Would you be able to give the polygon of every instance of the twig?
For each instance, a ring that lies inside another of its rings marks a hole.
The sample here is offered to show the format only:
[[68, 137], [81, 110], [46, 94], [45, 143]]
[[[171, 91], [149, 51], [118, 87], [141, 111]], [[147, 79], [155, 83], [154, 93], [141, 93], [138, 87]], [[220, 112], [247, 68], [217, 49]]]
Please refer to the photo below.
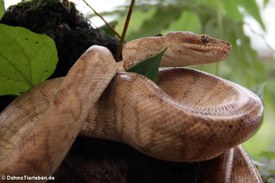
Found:
[[135, 2], [135, 0], [131, 0], [131, 4], [127, 15], [123, 30], [121, 38], [117, 49], [116, 56], [116, 61], [119, 61], [122, 49], [124, 42], [125, 37], [127, 30], [130, 20], [134, 6]]
[[84, 3], [98, 16], [105, 24], [109, 29], [113, 31], [116, 36], [120, 39], [121, 39], [121, 37], [114, 29], [100, 14], [89, 4], [85, 1], [87, 0], [83, 0]]

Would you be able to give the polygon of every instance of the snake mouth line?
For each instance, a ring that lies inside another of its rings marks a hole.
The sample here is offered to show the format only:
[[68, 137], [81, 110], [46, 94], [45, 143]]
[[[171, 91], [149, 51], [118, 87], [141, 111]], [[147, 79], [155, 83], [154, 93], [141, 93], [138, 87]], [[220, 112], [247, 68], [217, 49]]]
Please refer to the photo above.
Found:
[[186, 48], [194, 51], [206, 53], [206, 52], [217, 51], [222, 52], [226, 54], [230, 54], [229, 53], [231, 49], [231, 46], [226, 44], [220, 45], [221, 46], [211, 45], [205, 45], [197, 44], [193, 44], [187, 43], [189, 44], [185, 44], [185, 46]]

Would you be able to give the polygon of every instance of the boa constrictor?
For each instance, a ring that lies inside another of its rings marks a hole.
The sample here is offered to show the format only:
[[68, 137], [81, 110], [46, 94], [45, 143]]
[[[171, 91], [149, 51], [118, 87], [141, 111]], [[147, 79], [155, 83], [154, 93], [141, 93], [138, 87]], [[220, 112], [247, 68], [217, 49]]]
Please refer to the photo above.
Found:
[[0, 175], [51, 175], [63, 159], [79, 133], [87, 136], [123, 142], [128, 144], [139, 151], [153, 157], [169, 161], [188, 162], [203, 161], [215, 158], [215, 163], [209, 161], [205, 165], [205, 172], [216, 175], [210, 179], [219, 182], [262, 182], [257, 171], [242, 148], [239, 144], [251, 136], [260, 126], [263, 113], [263, 106], [260, 100], [255, 94], [244, 88], [231, 82], [203, 72], [190, 69], [178, 68], [167, 68], [160, 71], [157, 84], [138, 74], [125, 71], [134, 65], [166, 48], [167, 49], [161, 61], [161, 66], [183, 66], [195, 64], [203, 64], [220, 61], [226, 58], [232, 48], [228, 42], [220, 40], [204, 35], [199, 35], [189, 32], [171, 32], [163, 36], [142, 38], [132, 41], [126, 44], [123, 50], [123, 61], [116, 63], [108, 49], [100, 46], [92, 46], [79, 58], [66, 77], [49, 80], [25, 93], [10, 104], [0, 115]]

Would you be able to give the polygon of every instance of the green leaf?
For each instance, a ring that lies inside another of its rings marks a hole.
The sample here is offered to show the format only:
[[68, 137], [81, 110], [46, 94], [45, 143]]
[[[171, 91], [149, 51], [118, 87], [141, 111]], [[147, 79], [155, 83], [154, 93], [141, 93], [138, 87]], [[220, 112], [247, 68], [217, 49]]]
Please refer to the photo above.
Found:
[[[136, 10], [132, 13], [131, 20], [135, 20], [136, 21], [131, 21], [129, 22], [129, 26], [127, 30], [126, 40], [130, 40], [138, 37], [129, 37], [129, 34], [132, 34], [136, 32], [140, 32], [138, 31], [141, 30], [144, 22], [152, 19], [150, 18], [155, 14], [156, 10], [156, 8], [152, 8], [146, 11], [138, 11]], [[115, 28], [117, 32], [122, 32], [124, 27], [126, 17], [122, 17], [118, 23]], [[143, 36], [138, 35], [141, 37]]]
[[238, 8], [239, 8], [238, 5], [238, 1], [220, 1], [222, 5], [222, 7], [226, 13], [227, 17], [228, 16], [234, 17], [234, 21], [238, 21], [242, 22], [243, 20], [243, 16], [240, 12]]
[[198, 15], [197, 14], [192, 12], [193, 11], [183, 11], [178, 19], [176, 19], [170, 23], [169, 27], [166, 29], [161, 31], [163, 34], [168, 32], [172, 30], [173, 31], [180, 31], [184, 30], [185, 31], [200, 32], [201, 28], [200, 20]]
[[54, 41], [46, 35], [38, 34], [34, 33], [27, 29], [20, 27], [14, 27], [0, 24], [0, 95], [17, 94], [20, 92], [23, 92], [47, 79], [53, 72], [56, 66], [58, 60], [56, 47]]
[[2, 0], [0, 0], [0, 21], [3, 16], [5, 11], [4, 6], [4, 1]]
[[260, 155], [260, 156], [270, 159], [275, 159], [275, 152], [271, 151], [263, 151]]
[[243, 0], [241, 1], [239, 1], [239, 3], [242, 7], [246, 9], [248, 13], [252, 16], [257, 20], [264, 30], [265, 30], [265, 26], [263, 22], [261, 17], [259, 8], [256, 1], [254, 0], [249, 1]]
[[[179, 18], [182, 12], [182, 9], [177, 7], [170, 7], [172, 8], [164, 7], [159, 7], [155, 9], [154, 10], [153, 14], [151, 15], [150, 19], [143, 19], [143, 22], [140, 22], [141, 26], [139, 26], [139, 29], [132, 32], [128, 32], [127, 39], [128, 40], [132, 40], [137, 38], [140, 37], [150, 36], [159, 34], [163, 29], [168, 28], [171, 23], [175, 20]], [[134, 16], [132, 20], [139, 20], [140, 18], [141, 17], [136, 17], [138, 18], [134, 19]], [[150, 13], [152, 12], [151, 10]]]
[[157, 82], [158, 73], [158, 69], [159, 69], [161, 59], [164, 54], [166, 50], [166, 48], [165, 48], [155, 55], [141, 62], [129, 69], [128, 68], [128, 72], [134, 72], [145, 76], [151, 80], [155, 82]]
[[269, 2], [269, 0], [264, 0], [264, 7], [266, 7], [266, 6]]

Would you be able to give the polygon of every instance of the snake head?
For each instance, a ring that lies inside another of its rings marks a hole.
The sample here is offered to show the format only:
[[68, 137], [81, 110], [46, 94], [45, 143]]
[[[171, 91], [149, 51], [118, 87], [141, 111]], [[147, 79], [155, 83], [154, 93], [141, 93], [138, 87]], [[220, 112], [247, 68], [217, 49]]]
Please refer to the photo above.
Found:
[[163, 57], [161, 61], [160, 66], [165, 67], [188, 66], [186, 65], [204, 64], [216, 62], [223, 60], [230, 54], [231, 46], [228, 42], [221, 40], [205, 35], [200, 35], [190, 32], [169, 32], [163, 36], [147, 37], [134, 40], [127, 43], [124, 47], [123, 52], [123, 56], [124, 66], [126, 70], [130, 68], [140, 62], [154, 55], [167, 48]]
[[169, 32], [163, 36], [164, 43], [168, 49], [165, 54], [161, 64], [163, 66], [182, 66], [198, 64], [204, 64], [216, 62], [223, 60], [228, 56], [231, 50], [231, 46], [229, 42], [222, 40], [216, 39], [204, 34], [202, 35], [197, 34], [190, 32]]

